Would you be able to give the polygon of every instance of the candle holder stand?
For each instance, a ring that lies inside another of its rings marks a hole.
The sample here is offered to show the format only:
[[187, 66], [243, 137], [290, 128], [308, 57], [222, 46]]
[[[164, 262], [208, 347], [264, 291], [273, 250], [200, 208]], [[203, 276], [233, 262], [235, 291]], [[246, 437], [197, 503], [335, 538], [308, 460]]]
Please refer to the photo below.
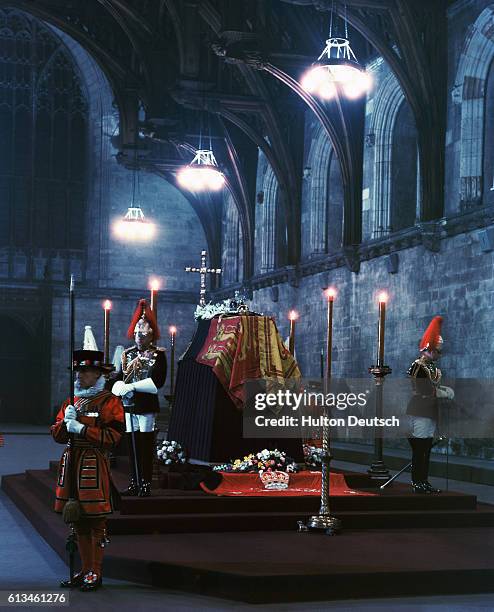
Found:
[[[368, 372], [373, 375], [375, 383], [375, 414], [376, 418], [383, 418], [383, 387], [386, 376], [393, 371], [388, 365], [374, 365], [368, 368]], [[371, 479], [377, 481], [387, 481], [390, 477], [390, 473], [383, 460], [383, 440], [382, 436], [375, 435], [374, 444], [374, 459], [368, 471], [367, 471]]]

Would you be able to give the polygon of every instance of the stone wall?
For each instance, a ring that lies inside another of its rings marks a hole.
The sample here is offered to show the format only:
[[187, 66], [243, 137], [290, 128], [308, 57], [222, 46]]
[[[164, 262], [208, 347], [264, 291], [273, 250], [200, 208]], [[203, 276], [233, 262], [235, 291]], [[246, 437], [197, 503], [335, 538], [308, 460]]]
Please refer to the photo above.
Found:
[[478, 232], [469, 232], [441, 241], [441, 252], [433, 253], [420, 246], [399, 252], [399, 271], [395, 274], [388, 273], [384, 258], [376, 258], [362, 263], [359, 275], [342, 268], [302, 278], [298, 289], [285, 284], [279, 286], [279, 302], [272, 302], [270, 287], [254, 291], [253, 308], [276, 316], [283, 339], [289, 334], [288, 311], [294, 307], [300, 315], [296, 331], [296, 350], [303, 374], [309, 376], [319, 376], [319, 355], [321, 348], [325, 349], [326, 304], [322, 289], [332, 284], [338, 291], [334, 311], [333, 367], [335, 376], [366, 377], [368, 366], [375, 362], [377, 337], [377, 293], [384, 288], [389, 294], [386, 330], [386, 361], [393, 369], [393, 376], [404, 376], [410, 362], [417, 355], [417, 345], [426, 326], [435, 314], [444, 315], [443, 333], [445, 344], [442, 366], [448, 377], [494, 377], [494, 346], [489, 340], [493, 333], [492, 309], [494, 305], [494, 254], [482, 252], [478, 239]]
[[[444, 315], [445, 350], [442, 365], [450, 377], [494, 376], [494, 351], [489, 340], [494, 330], [490, 312], [494, 301], [493, 254], [481, 248], [479, 229], [469, 230], [465, 222], [464, 230], [449, 236], [444, 231], [436, 253], [422, 245], [406, 248], [392, 243], [380, 257], [377, 249], [370, 259], [361, 262], [359, 273], [350, 272], [345, 266], [310, 276], [301, 271], [298, 288], [272, 281], [278, 288], [277, 302], [273, 302], [271, 287], [254, 290], [253, 307], [277, 316], [283, 337], [288, 334], [287, 312], [293, 307], [300, 312], [297, 328], [297, 356], [305, 375], [314, 376], [319, 374], [319, 352], [325, 345], [325, 301], [321, 291], [331, 283], [338, 288], [339, 295], [335, 305], [334, 366], [336, 375], [365, 376], [369, 365], [375, 361], [377, 330], [377, 312], [376, 293], [383, 288], [390, 294], [386, 334], [387, 361], [394, 371], [393, 376], [403, 376], [416, 353], [417, 342], [431, 317], [437, 314]], [[468, 100], [468, 86], [458, 95], [458, 67], [471, 50], [477, 52], [479, 64], [483, 58], [489, 65], [477, 69], [487, 75], [494, 49], [494, 6], [486, 0], [458, 1], [449, 8], [448, 127], [446, 146], [446, 214], [453, 216], [464, 210], [460, 180], [460, 149], [469, 145], [459, 142], [467, 122], [475, 124], [477, 117], [468, 117], [468, 105], [463, 104], [463, 116], [453, 102]], [[374, 87], [368, 98], [366, 110], [366, 145], [364, 153], [363, 216], [364, 240], [376, 239], [375, 229], [379, 224], [378, 206], [393, 206], [389, 183], [383, 180], [382, 165], [392, 163], [392, 124], [375, 115], [381, 112], [394, 113], [397, 121], [404, 96], [386, 63], [378, 57], [369, 67], [374, 79]], [[311, 214], [317, 198], [327, 197], [318, 175], [314, 178], [314, 150], [324, 151], [315, 120], [308, 114], [305, 141], [305, 177], [302, 195], [302, 251], [306, 259], [313, 250], [312, 242], [319, 239], [311, 228]], [[390, 275], [387, 268], [388, 253], [395, 249], [399, 259], [398, 272]], [[421, 204], [414, 193], [410, 205], [412, 211]], [[256, 240], [261, 241], [261, 228], [256, 224]], [[383, 215], [386, 227], [391, 217], [390, 210]], [[263, 159], [259, 176], [267, 173]], [[488, 227], [491, 217], [486, 216], [484, 223]], [[376, 155], [375, 146], [383, 149]]]
[[[34, 265], [39, 272], [32, 277], [18, 276], [2, 281], [2, 293], [10, 295], [0, 301], [0, 313], [16, 312], [26, 330], [34, 320], [35, 329], [49, 330], [36, 340], [42, 349], [42, 363], [51, 362], [46, 389], [38, 393], [39, 411], [49, 419], [54, 408], [68, 393], [69, 333], [68, 308], [68, 278], [71, 271], [75, 273], [77, 297], [76, 348], [82, 347], [84, 325], [92, 325], [100, 348], [102, 344], [103, 301], [108, 298], [113, 301], [111, 355], [117, 343], [128, 344], [125, 334], [137, 300], [148, 295], [148, 283], [151, 276], [159, 278], [161, 285], [159, 312], [163, 336], [161, 343], [168, 346], [168, 325], [177, 325], [177, 356], [181, 354], [190, 340], [195, 326], [193, 314], [199, 293], [199, 275], [185, 274], [184, 266], [198, 264], [201, 250], [208, 247], [200, 221], [186, 198], [174, 185], [155, 175], [141, 171], [137, 178], [136, 203], [140, 204], [147, 218], [156, 223], [157, 237], [153, 242], [128, 244], [116, 240], [112, 232], [113, 221], [122, 218], [132, 201], [133, 172], [117, 162], [119, 118], [110, 84], [97, 63], [76, 41], [55, 28], [51, 28], [53, 35], [60, 38], [73, 58], [75, 68], [84, 84], [89, 110], [89, 142], [87, 199], [85, 223], [77, 229], [83, 235], [84, 251], [78, 252], [78, 260], [71, 252], [51, 254], [52, 264], [49, 276], [45, 271], [47, 258]], [[50, 296], [41, 302], [30, 300], [32, 292]]]
[[[76, 300], [76, 348], [82, 347], [85, 325], [91, 325], [99, 349], [103, 350], [103, 314], [102, 303], [107, 296], [113, 300], [113, 308], [111, 314], [111, 331], [110, 354], [112, 359], [117, 343], [127, 347], [133, 343], [125, 337], [136, 303], [136, 299], [130, 298], [122, 291], [111, 290], [100, 297], [88, 297], [86, 292]], [[66, 296], [56, 296], [53, 301], [52, 318], [52, 389], [50, 406], [52, 411], [68, 394], [69, 377], [67, 369], [69, 362], [69, 304]], [[169, 338], [168, 329], [169, 325], [177, 325], [176, 345], [176, 360], [184, 352], [194, 333], [195, 325], [193, 314], [196, 306], [190, 303], [171, 302], [161, 299], [158, 304], [158, 313], [161, 337], [157, 344], [167, 349], [167, 355], [169, 359]], [[169, 375], [165, 387], [160, 392], [160, 400], [169, 390]]]

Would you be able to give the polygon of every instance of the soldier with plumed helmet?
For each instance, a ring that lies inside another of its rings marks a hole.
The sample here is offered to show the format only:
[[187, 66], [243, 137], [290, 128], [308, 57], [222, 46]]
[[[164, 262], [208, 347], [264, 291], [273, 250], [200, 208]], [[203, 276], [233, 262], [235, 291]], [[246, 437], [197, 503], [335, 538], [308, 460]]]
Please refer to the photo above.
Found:
[[155, 314], [145, 299], [138, 302], [126, 335], [130, 339], [134, 339], [135, 344], [123, 351], [121, 361], [120, 380], [115, 381], [111, 392], [122, 399], [125, 411], [125, 417], [130, 466], [129, 487], [121, 494], [128, 495], [150, 496], [151, 492], [152, 469], [155, 452], [155, 424], [156, 416], [160, 409], [158, 395], [158, 390], [165, 384], [167, 369], [165, 349], [156, 346], [155, 342], [159, 339], [160, 333]]
[[430, 457], [434, 437], [437, 428], [438, 414], [438, 399], [445, 399], [452, 400], [454, 396], [454, 390], [441, 384], [442, 372], [437, 366], [437, 362], [441, 356], [443, 345], [443, 339], [441, 335], [442, 316], [435, 316], [430, 323], [422, 337], [419, 344], [420, 356], [411, 365], [407, 373], [411, 379], [413, 395], [406, 409], [410, 419], [411, 435], [408, 439], [412, 450], [412, 488], [415, 493], [440, 493], [440, 490], [433, 487], [428, 480]]

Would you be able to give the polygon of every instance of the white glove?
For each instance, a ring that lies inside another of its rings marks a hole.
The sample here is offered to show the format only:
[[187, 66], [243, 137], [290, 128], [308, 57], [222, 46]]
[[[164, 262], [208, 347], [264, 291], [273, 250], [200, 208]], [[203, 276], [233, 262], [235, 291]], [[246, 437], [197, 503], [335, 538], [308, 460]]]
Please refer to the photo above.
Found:
[[127, 384], [122, 381], [119, 381], [115, 382], [112, 388], [112, 393], [117, 396], [124, 396], [134, 390], [134, 385], [133, 383], [129, 384]]
[[436, 397], [439, 398], [444, 399], [453, 400], [455, 396], [454, 390], [452, 388], [445, 386], [438, 386], [436, 392]]
[[145, 393], [156, 394], [158, 393], [158, 391], [153, 380], [151, 378], [147, 378], [136, 382], [132, 384], [133, 389], [136, 391]]
[[77, 418], [77, 414], [76, 410], [74, 406], [69, 404], [65, 410], [65, 413], [64, 420], [66, 423], [71, 420], [75, 420]]
[[76, 420], [70, 420], [66, 422], [66, 426], [68, 433], [70, 433], [79, 434], [82, 430], [84, 427], [84, 425]]

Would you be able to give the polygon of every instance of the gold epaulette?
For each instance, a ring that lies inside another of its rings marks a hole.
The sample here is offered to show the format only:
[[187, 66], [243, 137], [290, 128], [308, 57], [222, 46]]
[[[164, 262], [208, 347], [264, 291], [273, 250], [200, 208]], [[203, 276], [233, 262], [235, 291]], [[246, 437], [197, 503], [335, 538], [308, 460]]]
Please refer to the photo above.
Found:
[[121, 361], [122, 371], [125, 371], [127, 363], [127, 354], [135, 348], [135, 346], [131, 346], [123, 350], [121, 357]]
[[423, 365], [420, 361], [420, 359], [417, 359], [412, 363], [407, 372], [408, 376], [415, 377], [417, 377], [420, 371], [423, 367]]

